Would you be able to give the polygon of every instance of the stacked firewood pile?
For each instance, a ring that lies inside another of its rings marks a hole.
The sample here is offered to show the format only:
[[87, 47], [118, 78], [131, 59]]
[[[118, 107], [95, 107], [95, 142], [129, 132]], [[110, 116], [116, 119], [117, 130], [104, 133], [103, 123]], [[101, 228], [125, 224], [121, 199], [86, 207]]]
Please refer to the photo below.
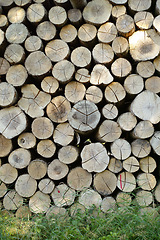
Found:
[[49, 215], [53, 213], [65, 213], [66, 208], [71, 208], [71, 215], [78, 207], [83, 211], [93, 205], [100, 208], [104, 213], [117, 204], [121, 205], [125, 199], [129, 205], [133, 200], [133, 196], [140, 206], [146, 207], [160, 202], [159, 167], [160, 145], [160, 132], [159, 128], [160, 114], [160, 0], [91, 0], [0, 0], [0, 101], [0, 156], [1, 160], [0, 175], [0, 188], [1, 208], [14, 211], [18, 217], [32, 212], [37, 213], [43, 212]]

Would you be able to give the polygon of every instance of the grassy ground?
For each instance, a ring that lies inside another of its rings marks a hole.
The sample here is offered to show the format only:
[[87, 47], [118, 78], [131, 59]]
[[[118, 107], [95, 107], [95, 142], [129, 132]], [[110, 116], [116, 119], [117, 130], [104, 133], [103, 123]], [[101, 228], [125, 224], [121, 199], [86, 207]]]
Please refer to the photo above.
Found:
[[134, 206], [127, 207], [117, 208], [113, 213], [103, 214], [98, 211], [94, 211], [90, 210], [83, 214], [77, 213], [74, 217], [68, 216], [59, 218], [55, 217], [48, 219], [43, 215], [34, 216], [30, 219], [18, 219], [12, 216], [6, 215], [0, 213], [0, 239], [6, 240], [13, 239], [22, 239], [29, 240], [27, 239], [40, 240], [52, 240], [50, 239], [59, 240], [70, 240], [74, 239], [79, 240], [89, 240], [87, 239], [96, 240], [118, 240], [116, 239], [125, 240], [156, 240], [160, 239], [160, 218], [159, 214], [152, 213], [141, 214], [138, 206]]

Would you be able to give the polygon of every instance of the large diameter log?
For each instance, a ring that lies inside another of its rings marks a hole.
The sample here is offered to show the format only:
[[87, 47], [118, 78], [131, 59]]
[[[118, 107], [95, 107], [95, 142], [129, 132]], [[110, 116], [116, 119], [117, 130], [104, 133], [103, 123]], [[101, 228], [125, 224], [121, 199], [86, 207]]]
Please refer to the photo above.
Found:
[[11, 190], [4, 196], [3, 201], [3, 205], [5, 209], [10, 210], [15, 210], [21, 206], [23, 205], [23, 199], [15, 190]]
[[8, 161], [11, 165], [12, 166], [15, 168], [20, 169], [22, 169], [28, 166], [31, 160], [31, 154], [29, 150], [21, 148], [18, 148], [11, 152], [8, 158]]
[[88, 67], [90, 65], [91, 61], [91, 53], [88, 49], [88, 48], [81, 46], [76, 48], [72, 51], [71, 56], [71, 60], [72, 62], [75, 66], [83, 68], [84, 67]]
[[119, 33], [119, 34], [125, 37], [129, 37], [130, 36], [134, 33], [135, 29], [134, 19], [129, 15], [128, 14], [124, 14], [120, 16], [117, 18], [116, 25], [117, 29]]
[[57, 26], [57, 27], [61, 27], [64, 26], [67, 21], [67, 15], [66, 11], [63, 7], [59, 6], [56, 6], [52, 7], [49, 11], [48, 15], [50, 22]]
[[10, 84], [6, 82], [1, 82], [0, 85], [0, 106], [3, 107], [8, 107], [15, 104], [17, 100], [18, 94], [17, 96], [17, 92], [15, 88], [15, 87]]
[[0, 133], [0, 157], [6, 157], [11, 151], [13, 147], [12, 140], [6, 138], [2, 135]]
[[94, 25], [99, 26], [104, 23], [108, 21], [110, 17], [112, 9], [112, 5], [110, 4], [108, 0], [104, 0], [98, 1], [100, 0], [96, 0], [89, 2], [86, 6], [83, 11], [83, 17], [85, 21]]
[[57, 126], [54, 131], [53, 136], [53, 138], [54, 142], [62, 146], [66, 146], [72, 142], [74, 138], [74, 130], [70, 125], [69, 123], [62, 123], [58, 125]]
[[[146, 90], [139, 94], [138, 94], [131, 104], [130, 109], [130, 110], [134, 115], [143, 120], [149, 120], [151, 123], [156, 124], [160, 121], [160, 99], [158, 95], [148, 90]], [[147, 102], [146, 100], [147, 98]]]
[[37, 187], [37, 181], [34, 179], [28, 174], [22, 174], [24, 175], [20, 175], [16, 181], [15, 186], [15, 188], [18, 194], [23, 197], [27, 198], [32, 196], [36, 191]]
[[82, 162], [82, 167], [88, 171], [89, 172], [100, 172], [104, 171], [107, 167], [109, 163], [109, 157], [107, 153], [106, 149], [102, 144], [97, 142], [98, 143], [92, 143], [83, 147], [81, 154]]
[[17, 87], [21, 86], [26, 82], [28, 75], [26, 68], [23, 65], [19, 64], [18, 65], [14, 65], [9, 68], [7, 73], [6, 76], [6, 81], [11, 84], [15, 87]]
[[131, 152], [131, 146], [127, 140], [120, 138], [118, 139], [116, 139], [111, 145], [111, 152], [115, 158], [119, 159], [120, 160], [124, 160], [130, 156]]
[[20, 134], [17, 141], [19, 146], [20, 147], [26, 149], [34, 148], [36, 144], [36, 137], [32, 134], [34, 133], [29, 132], [25, 132], [25, 133]]
[[127, 93], [131, 95], [135, 95], [139, 93], [143, 90], [144, 86], [144, 83], [143, 79], [140, 75], [136, 74], [129, 74], [131, 75], [127, 76], [124, 82], [124, 87]]
[[133, 137], [137, 138], [144, 139], [151, 137], [154, 133], [154, 128], [153, 124], [149, 121], [147, 120], [143, 120], [145, 121], [141, 121], [137, 124], [132, 133]]
[[31, 126], [32, 130], [32, 132], [35, 136], [36, 137], [39, 139], [46, 139], [52, 136], [54, 128], [54, 126], [52, 122], [49, 118], [45, 117], [40, 117], [35, 119], [33, 120], [35, 121], [33, 121]]
[[142, 188], [144, 190], [149, 190], [149, 191], [153, 189], [154, 189], [154, 186], [155, 188], [157, 181], [156, 183], [156, 179], [154, 175], [150, 173], [142, 173], [137, 176], [137, 180], [138, 186]]
[[97, 63], [106, 64], [108, 65], [113, 61], [114, 57], [114, 53], [112, 48], [109, 44], [105, 43], [99, 43], [95, 45], [92, 51], [92, 55], [95, 62]]
[[134, 156], [139, 158], [143, 158], [149, 155], [151, 150], [151, 146], [149, 142], [149, 141], [141, 139], [138, 139], [134, 140], [131, 144], [131, 146], [132, 152]]
[[132, 192], [136, 187], [136, 180], [133, 174], [129, 172], [125, 172], [125, 171], [123, 172], [118, 175], [117, 186], [121, 191], [126, 192]]
[[55, 37], [56, 33], [56, 27], [52, 23], [48, 21], [45, 21], [41, 23], [37, 26], [36, 31], [37, 34], [39, 38], [45, 41], [49, 41], [53, 39]]
[[53, 141], [52, 141], [48, 139], [44, 139], [46, 140], [41, 140], [37, 145], [37, 153], [43, 157], [45, 158], [49, 158], [53, 156], [54, 155], [56, 150], [56, 146]]
[[93, 207], [99, 208], [101, 204], [102, 200], [101, 196], [97, 191], [93, 191], [95, 190], [88, 188], [90, 189], [87, 189], [81, 192], [78, 200], [79, 203], [85, 206], [85, 208], [89, 209]]
[[55, 159], [48, 165], [47, 172], [47, 173], [50, 179], [54, 180], [58, 180], [62, 179], [68, 174], [69, 170], [68, 166], [60, 161], [58, 160], [60, 159]]
[[12, 167], [9, 163], [7, 163], [3, 164], [0, 168], [0, 180], [6, 184], [10, 184], [14, 182], [17, 178], [18, 176], [18, 172], [16, 168]]
[[75, 104], [72, 109], [68, 115], [68, 120], [70, 124], [76, 131], [80, 133], [85, 134], [90, 132], [96, 128], [99, 122], [100, 118], [100, 113], [96, 105], [92, 102], [86, 100], [82, 100]]
[[68, 146], [63, 146], [63, 147], [59, 149], [58, 154], [58, 158], [61, 162], [66, 164], [70, 164], [76, 161], [79, 155], [79, 151], [77, 147], [70, 145], [66, 145]]
[[8, 62], [12, 64], [16, 64], [24, 61], [25, 56], [25, 52], [23, 47], [21, 45], [17, 44], [10, 44], [10, 46], [9, 44], [5, 50], [4, 55], [4, 56]]
[[27, 124], [26, 116], [25, 115], [19, 107], [13, 107], [13, 106], [11, 107], [2, 109], [1, 111], [0, 109], [0, 133], [2, 133], [2, 135], [9, 139], [11, 139], [23, 132], [26, 128]]
[[160, 155], [160, 131], [155, 131], [155, 132], [151, 139], [150, 138], [150, 143], [154, 152], [158, 155]]
[[112, 48], [115, 54], [119, 57], [125, 57], [127, 54], [129, 50], [129, 44], [127, 39], [123, 37], [120, 36], [115, 38], [114, 39], [112, 43]]
[[112, 82], [113, 81], [113, 77], [110, 72], [108, 68], [105, 66], [101, 64], [96, 64], [93, 68], [91, 73], [90, 82], [91, 84], [95, 85], [99, 85], [103, 84], [106, 85]]
[[105, 89], [104, 95], [106, 100], [108, 101], [106, 102], [113, 103], [117, 103], [121, 101], [125, 98], [126, 94], [126, 92], [123, 86], [118, 82], [113, 82], [109, 84]]
[[8, 12], [7, 16], [10, 23], [20, 23], [24, 22], [25, 18], [25, 16], [26, 14], [24, 9], [20, 7], [13, 7], [15, 8], [11, 8]]
[[54, 182], [50, 179], [48, 178], [47, 178], [43, 178], [45, 179], [41, 179], [38, 185], [39, 190], [44, 193], [47, 194], [53, 193], [51, 192], [53, 191], [55, 186]]
[[25, 41], [25, 45], [24, 45], [26, 50], [29, 52], [33, 52], [35, 51], [42, 50], [43, 46], [42, 40], [37, 36], [31, 35], [33, 36], [29, 36]]
[[28, 7], [27, 12], [27, 18], [29, 22], [36, 24], [40, 22], [44, 19], [46, 14], [46, 10], [42, 4], [38, 3], [33, 3], [35, 4], [32, 4]]
[[6, 31], [6, 38], [9, 43], [20, 44], [24, 42], [28, 35], [28, 30], [26, 26], [24, 24], [20, 23], [14, 23], [10, 25], [9, 26]]
[[29, 208], [31, 212], [36, 213], [46, 213], [50, 206], [51, 202], [50, 196], [39, 191], [38, 191], [30, 198], [29, 203]]

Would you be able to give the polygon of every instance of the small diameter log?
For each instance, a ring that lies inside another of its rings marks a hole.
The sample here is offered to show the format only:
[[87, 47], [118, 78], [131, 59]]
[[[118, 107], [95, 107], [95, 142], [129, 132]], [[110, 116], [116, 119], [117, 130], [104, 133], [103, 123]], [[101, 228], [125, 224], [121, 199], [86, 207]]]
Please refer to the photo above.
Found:
[[75, 74], [75, 78], [78, 82], [83, 83], [84, 83], [84, 84], [89, 82], [90, 80], [90, 75], [88, 69], [84, 68], [80, 68], [80, 70], [79, 68]]
[[96, 104], [100, 103], [101, 102], [103, 98], [103, 94], [101, 89], [99, 87], [95, 86], [90, 86], [86, 91], [85, 95], [86, 99], [87, 100], [92, 102]]
[[79, 213], [84, 214], [86, 209], [85, 208], [85, 207], [77, 202], [73, 204], [70, 208], [70, 213], [72, 217], [76, 216], [78, 212]]
[[52, 156], [54, 155], [56, 150], [56, 145], [53, 143], [54, 142], [48, 139], [44, 140], [41, 140], [37, 145], [37, 153], [43, 157], [46, 158], [54, 157]]
[[92, 174], [88, 172], [84, 169], [80, 167], [75, 167], [77, 168], [73, 168], [69, 173], [67, 177], [67, 182], [68, 186], [75, 190], [80, 191], [85, 190], [83, 189], [89, 188], [92, 182]]
[[42, 40], [37, 36], [33, 36], [33, 35], [29, 37], [28, 37], [25, 42], [25, 46], [24, 44], [26, 50], [29, 52], [33, 52], [35, 51], [42, 50], [43, 46]]
[[47, 171], [47, 163], [45, 161], [38, 159], [34, 159], [36, 160], [31, 161], [29, 165], [28, 166], [28, 172], [29, 174], [32, 178], [37, 180], [41, 179], [46, 175]]
[[52, 205], [48, 210], [46, 213], [46, 217], [49, 219], [55, 218], [55, 216], [59, 216], [57, 217], [62, 219], [67, 216], [67, 210], [66, 209], [62, 207], [58, 207], [54, 205]]
[[53, 66], [52, 73], [53, 77], [59, 81], [57, 82], [63, 83], [61, 84], [65, 84], [69, 82], [73, 77], [75, 71], [75, 67], [74, 66], [70, 61], [66, 60], [62, 60], [60, 61]]
[[120, 139], [116, 139], [111, 145], [111, 152], [115, 158], [120, 160], [124, 160], [130, 156], [131, 152], [131, 146], [127, 140], [119, 138]]
[[108, 85], [105, 89], [104, 95], [106, 100], [108, 101], [106, 102], [113, 103], [117, 103], [121, 101], [125, 98], [126, 94], [126, 92], [123, 86], [118, 82], [112, 82], [112, 83]]
[[60, 123], [66, 122], [67, 120], [68, 115], [71, 109], [71, 106], [69, 101], [64, 97], [59, 95], [59, 96], [56, 97], [52, 99], [50, 103], [48, 105], [46, 111], [47, 115], [53, 122]]
[[126, 192], [132, 192], [136, 187], [136, 180], [133, 174], [129, 172], [124, 172], [126, 171], [122, 172], [118, 175], [117, 186], [121, 191]]
[[[115, 5], [114, 7], [113, 5], [112, 12], [112, 16], [115, 21], [119, 16], [120, 16], [124, 14], [126, 14], [126, 7], [123, 5]], [[119, 4], [119, 1], [117, 1], [117, 4]]]
[[103, 211], [105, 213], [109, 213], [113, 211], [116, 207], [116, 202], [114, 198], [110, 196], [103, 198], [102, 202], [101, 203], [101, 211]]
[[154, 128], [153, 124], [149, 121], [147, 120], [143, 120], [145, 121], [141, 121], [137, 124], [132, 133], [132, 136], [136, 138], [145, 139], [151, 137], [154, 133]]
[[110, 171], [114, 173], [118, 173], [122, 171], [123, 167], [123, 166], [121, 161], [112, 157], [109, 162], [108, 168], [109, 170]]
[[80, 157], [81, 155], [82, 163], [82, 167], [88, 171], [89, 172], [100, 172], [104, 171], [107, 167], [109, 163], [109, 157], [107, 153], [106, 149], [102, 144], [97, 142], [98, 143], [92, 143], [83, 147], [82, 151]]
[[34, 24], [37, 24], [43, 20], [44, 20], [44, 19], [46, 15], [46, 10], [42, 4], [41, 4], [36, 3], [32, 4], [28, 7], [27, 12], [27, 17], [28, 21]]
[[143, 190], [139, 190], [136, 194], [135, 198], [139, 206], [144, 207], [149, 206], [153, 201], [153, 194], [151, 192]]
[[78, 37], [80, 41], [81, 44], [87, 47], [93, 47], [95, 44], [95, 42], [97, 34], [97, 29], [94, 25], [90, 24], [84, 24], [79, 28], [78, 33]]
[[20, 196], [27, 198], [31, 197], [36, 191], [37, 187], [37, 181], [34, 179], [28, 174], [24, 174], [20, 176], [19, 176], [17, 180], [16, 181], [15, 185], [15, 189]]
[[119, 78], [121, 78], [125, 77], [131, 73], [132, 69], [132, 67], [130, 63], [127, 59], [123, 58], [119, 58], [117, 59], [113, 62], [111, 66], [111, 70], [114, 75], [115, 76]]
[[69, 9], [67, 14], [68, 16], [69, 21], [76, 27], [79, 27], [82, 21], [82, 14], [80, 10], [81, 9], [72, 8], [74, 9]]
[[10, 23], [23, 23], [25, 19], [26, 14], [24, 9], [20, 7], [15, 7], [11, 8], [8, 12], [7, 16]]
[[116, 197], [116, 202], [119, 207], [125, 207], [130, 205], [132, 201], [132, 199], [130, 195], [131, 194], [129, 194], [125, 192], [119, 192]]
[[6, 1], [0, 0], [0, 6], [5, 7], [11, 7], [14, 1], [15, 0], [10, 0]]
[[140, 62], [137, 64], [136, 70], [139, 75], [144, 78], [148, 78], [154, 75], [155, 69], [155, 68], [154, 64], [150, 61], [148, 61], [142, 62], [144, 61]]
[[101, 196], [97, 191], [93, 191], [95, 190], [88, 188], [90, 189], [87, 189], [81, 192], [79, 197], [78, 202], [84, 206], [85, 206], [85, 208], [89, 209], [93, 207], [99, 208], [101, 204], [102, 200]]
[[73, 8], [78, 9], [83, 9], [87, 4], [87, 0], [70, 0], [70, 2]]
[[90, 79], [90, 83], [94, 85], [99, 85], [103, 84], [106, 85], [112, 82], [113, 81], [113, 77], [110, 72], [108, 68], [101, 64], [96, 64], [93, 68], [92, 70]]
[[10, 65], [8, 61], [4, 58], [0, 58], [0, 76], [3, 75], [5, 75], [8, 71], [8, 70], [10, 67]]
[[67, 15], [66, 11], [63, 7], [59, 6], [56, 6], [52, 7], [49, 11], [48, 15], [50, 22], [54, 24], [56, 27], [60, 27], [64, 26], [67, 21]]
[[52, 136], [54, 128], [54, 126], [52, 122], [49, 118], [45, 117], [40, 117], [35, 119], [33, 120], [35, 121], [33, 121], [31, 126], [32, 130], [32, 132], [35, 136], [36, 137], [39, 139], [46, 139]]
[[31, 0], [14, 0], [15, 4], [18, 6], [24, 7], [28, 5], [30, 2], [31, 4]]
[[59, 159], [55, 159], [48, 165], [47, 172], [47, 173], [50, 179], [54, 180], [58, 180], [62, 179], [68, 174], [69, 170], [68, 166], [65, 164], [59, 161]]
[[51, 194], [51, 196], [55, 205], [58, 207], [68, 206], [72, 205], [73, 202], [74, 204], [75, 196], [75, 190], [72, 189], [67, 186], [66, 184], [62, 183], [55, 187], [55, 188]]
[[138, 139], [134, 140], [131, 144], [132, 152], [134, 156], [139, 158], [143, 158], [149, 155], [151, 150], [151, 146], [149, 142], [146, 140], [141, 139]]
[[117, 37], [113, 40], [112, 44], [112, 48], [115, 54], [119, 57], [125, 57], [127, 54], [129, 50], [129, 44], [127, 39], [123, 37], [119, 36], [121, 37]]
[[137, 176], [137, 180], [138, 186], [142, 188], [143, 190], [147, 190], [149, 191], [153, 189], [154, 189], [154, 186], [155, 188], [157, 181], [156, 183], [156, 179], [154, 175], [150, 173], [142, 173]]
[[8, 163], [4, 164], [0, 167], [0, 180], [6, 184], [10, 184], [14, 182], [17, 178], [18, 177], [18, 173], [17, 169], [13, 167]]
[[57, 125], [57, 126], [54, 131], [53, 136], [53, 138], [54, 142], [62, 146], [65, 146], [69, 144], [73, 141], [74, 137], [74, 130], [70, 125], [69, 123], [64, 123]]
[[28, 77], [28, 74], [24, 66], [20, 64], [17, 65], [14, 65], [9, 68], [7, 73], [6, 76], [6, 81], [10, 84], [11, 84], [15, 87], [23, 86], [26, 81]]
[[137, 122], [137, 118], [130, 112], [124, 112], [126, 113], [122, 113], [121, 116], [120, 114], [117, 120], [117, 122], [122, 130], [125, 131], [130, 131], [136, 126]]
[[8, 26], [8, 20], [6, 16], [2, 14], [0, 16], [0, 26], [1, 30], [4, 30], [2, 31], [6, 30], [6, 29]]
[[41, 23], [37, 26], [36, 31], [37, 34], [39, 38], [45, 41], [49, 41], [53, 39], [56, 35], [56, 27], [49, 21], [45, 21]]
[[36, 76], [40, 76], [45, 74], [48, 73], [52, 66], [50, 59], [42, 52], [40, 51], [36, 51], [31, 53], [30, 53], [26, 59], [25, 62], [25, 66], [29, 74], [36, 77]]
[[25, 130], [27, 126], [27, 122], [25, 114], [22, 111], [19, 107], [13, 107], [13, 106], [11, 107], [2, 109], [1, 111], [0, 109], [0, 133], [2, 133], [2, 135], [9, 139], [11, 139], [17, 136]]
[[41, 87], [43, 91], [47, 93], [52, 94], [56, 93], [57, 89], [58, 91], [59, 86], [59, 82], [55, 78], [51, 76], [48, 76], [44, 78], [41, 82]]
[[83, 12], [83, 17], [85, 21], [86, 22], [90, 23], [96, 26], [99, 26], [104, 23], [108, 21], [111, 15], [112, 7], [108, 0], [104, 0], [98, 1], [100, 0], [93, 0], [95, 1], [88, 2], [88, 3], [84, 9]]
[[66, 25], [62, 28], [61, 29], [60, 34], [59, 32], [60, 37], [62, 40], [70, 45], [74, 44], [76, 42], [77, 36], [77, 30], [73, 25], [69, 24], [67, 25]]
[[140, 167], [141, 170], [146, 173], [150, 173], [154, 172], [155, 168], [156, 170], [157, 165], [156, 161], [150, 156], [140, 159], [139, 163]]
[[65, 87], [65, 93], [64, 93], [67, 100], [73, 103], [75, 103], [84, 99], [85, 94], [86, 90], [85, 86], [83, 84], [76, 81], [72, 81], [68, 83]]
[[14, 44], [22, 44], [25, 40], [27, 37], [29, 33], [27, 28], [24, 24], [20, 23], [14, 23], [10, 25], [9, 26], [6, 31], [6, 34], [5, 35], [8, 42]]
[[109, 0], [113, 5], [117, 5], [115, 4], [120, 5], [124, 4], [124, 6], [127, 2], [127, 0]]
[[63, 147], [59, 149], [58, 154], [58, 158], [61, 162], [66, 164], [70, 164], [76, 161], [79, 155], [79, 151], [77, 147], [70, 145], [66, 145], [68, 146], [63, 146]]
[[133, 156], [130, 157], [123, 161], [123, 168], [128, 172], [133, 173], [138, 171], [140, 166], [139, 161]]
[[156, 3], [155, 9], [156, 15], [159, 15], [160, 13], [160, 0], [157, 0]]
[[152, 1], [150, 0], [129, 0], [128, 3], [128, 5], [131, 11], [136, 12], [142, 11], [146, 11], [150, 9]]
[[134, 20], [131, 16], [127, 14], [122, 14], [124, 15], [119, 16], [116, 21], [116, 26], [119, 33], [121, 35], [124, 37], [126, 37], [126, 38], [132, 35], [135, 31], [135, 27]]
[[159, 52], [159, 46], [149, 37], [148, 36], [148, 32], [145, 30], [139, 30], [132, 34], [133, 35], [129, 37], [129, 39], [130, 53], [132, 58], [136, 61], [144, 61], [153, 59], [158, 56]]
[[10, 84], [6, 82], [1, 82], [0, 85], [0, 106], [3, 107], [8, 107], [15, 104], [17, 100], [18, 96], [17, 92], [15, 88], [15, 87]]
[[8, 158], [8, 161], [12, 167], [19, 169], [22, 169], [28, 166], [31, 160], [31, 154], [29, 150], [21, 148], [19, 148], [11, 152]]
[[117, 34], [117, 29], [115, 25], [113, 24], [115, 23], [109, 22], [106, 23], [100, 26], [100, 28], [98, 30], [97, 36], [99, 41], [103, 43], [108, 43], [108, 44], [110, 43], [116, 38]]
[[0, 28], [0, 48], [3, 48], [4, 47], [5, 39], [4, 33]]
[[93, 183], [95, 188], [101, 195], [106, 196], [112, 194], [116, 188], [117, 182], [117, 180], [116, 175], [108, 170], [106, 170], [101, 173], [97, 173], [94, 178], [94, 183]]
[[144, 81], [142, 77], [140, 75], [136, 74], [131, 74], [125, 79], [124, 83], [124, 87], [127, 93], [131, 95], [135, 95], [139, 93], [143, 90], [144, 86]]
[[15, 214], [16, 216], [16, 218], [23, 219], [29, 219], [31, 217], [31, 213], [28, 206], [20, 206], [17, 210]]
[[4, 196], [3, 201], [3, 205], [6, 210], [16, 210], [21, 206], [23, 205], [23, 199], [15, 190], [11, 190]]
[[0, 196], [1, 198], [6, 194], [8, 189], [7, 188], [6, 184], [1, 181], [0, 182]]
[[39, 190], [43, 193], [45, 194], [49, 194], [53, 192], [51, 191], [53, 191], [55, 186], [54, 182], [50, 179], [49, 178], [45, 178], [41, 180], [40, 181], [38, 185]]
[[80, 68], [89, 67], [89, 66], [91, 62], [91, 53], [88, 49], [88, 48], [81, 46], [76, 48], [72, 51], [71, 56], [71, 61], [75, 66]]
[[158, 155], [160, 155], [160, 131], [155, 131], [154, 134], [150, 140], [150, 144], [154, 152]]
[[96, 105], [92, 102], [86, 100], [82, 100], [75, 104], [72, 109], [68, 115], [68, 120], [70, 125], [78, 132], [84, 134], [86, 134], [90, 132], [96, 128], [99, 122], [100, 118], [100, 113]]
[[37, 191], [29, 200], [29, 208], [31, 212], [36, 213], [46, 213], [50, 206], [51, 202], [50, 196], [39, 191]]
[[17, 140], [19, 147], [27, 149], [34, 148], [36, 144], [36, 139], [35, 137], [32, 133], [28, 132], [24, 132], [26, 133], [22, 133], [20, 136], [19, 134], [18, 141]]
[[156, 70], [158, 73], [159, 76], [160, 74], [160, 56], [159, 56], [155, 58], [153, 62], [154, 64], [154, 66]]
[[153, 76], [149, 78], [145, 81], [145, 86], [146, 90], [148, 90], [154, 93], [159, 93], [160, 91], [160, 77], [156, 76]]
[[97, 63], [106, 64], [108, 65], [113, 61], [114, 57], [114, 53], [112, 48], [109, 44], [105, 43], [100, 43], [96, 44], [92, 51], [92, 55], [95, 62]]
[[25, 56], [25, 52], [23, 47], [21, 45], [17, 44], [9, 44], [11, 45], [7, 45], [9, 46], [5, 49], [4, 56], [8, 62], [12, 64], [16, 64], [24, 61]]
[[[148, 120], [153, 124], [157, 124], [160, 120], [160, 99], [158, 95], [148, 90], [146, 90], [137, 95], [133, 101], [130, 106], [130, 110], [134, 115], [143, 120]], [[147, 98], [147, 102], [146, 100]]]
[[104, 120], [98, 129], [97, 134], [96, 136], [97, 138], [100, 142], [112, 142], [119, 138], [121, 136], [122, 132], [120, 127], [117, 122], [110, 120], [105, 120], [105, 122]]
[[12, 142], [11, 140], [6, 138], [2, 135], [0, 133], [0, 157], [4, 157], [8, 156], [11, 151], [13, 147]]
[[154, 18], [152, 14], [153, 13], [142, 11], [144, 12], [138, 12], [134, 15], [134, 19], [136, 26], [140, 29], [150, 29], [153, 23]]
[[154, 192], [154, 196], [156, 200], [156, 201], [160, 202], [160, 183], [158, 183], [156, 187]]

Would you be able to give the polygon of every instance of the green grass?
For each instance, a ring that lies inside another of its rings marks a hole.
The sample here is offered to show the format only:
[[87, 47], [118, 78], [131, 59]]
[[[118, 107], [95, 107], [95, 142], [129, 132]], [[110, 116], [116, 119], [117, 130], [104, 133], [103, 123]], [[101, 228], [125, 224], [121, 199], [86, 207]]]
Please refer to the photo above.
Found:
[[128, 206], [130, 207], [125, 207], [117, 208], [113, 213], [103, 214], [97, 210], [89, 210], [82, 214], [78, 213], [73, 217], [69, 216], [63, 217], [56, 217], [54, 216], [48, 219], [42, 214], [34, 216], [29, 219], [18, 219], [13, 216], [5, 215], [0, 212], [0, 239], [6, 240], [13, 239], [22, 239], [29, 240], [27, 239], [40, 240], [65, 240], [70, 239], [81, 240], [118, 240], [116, 239], [125, 240], [156, 240], [160, 239], [160, 218], [159, 214], [150, 214], [152, 213], [141, 214], [138, 206]]

